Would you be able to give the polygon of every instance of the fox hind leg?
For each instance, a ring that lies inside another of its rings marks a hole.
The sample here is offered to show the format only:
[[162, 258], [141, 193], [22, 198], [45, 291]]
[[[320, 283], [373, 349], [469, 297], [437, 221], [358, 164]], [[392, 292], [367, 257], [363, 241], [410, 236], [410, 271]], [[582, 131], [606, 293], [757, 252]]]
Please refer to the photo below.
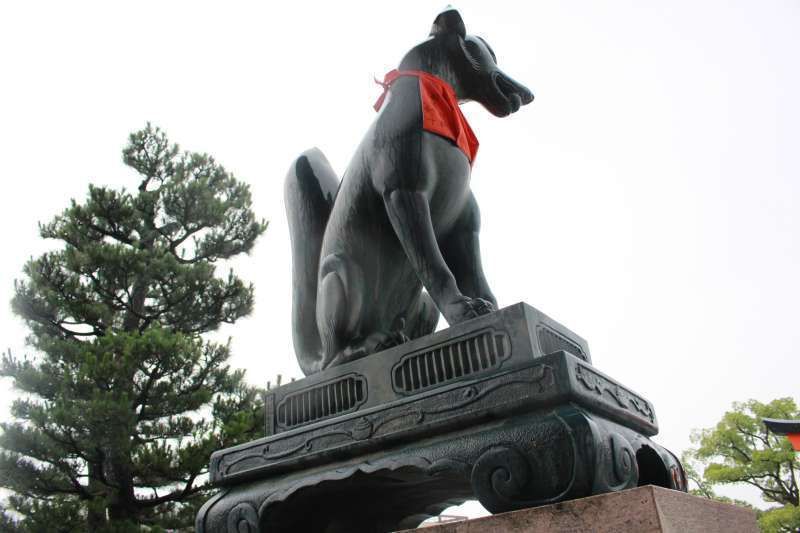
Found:
[[316, 314], [317, 324], [320, 334], [323, 355], [321, 367], [326, 369], [348, 346], [358, 336], [363, 305], [363, 278], [357, 265], [347, 261], [337, 254], [331, 254], [323, 259], [320, 267]]

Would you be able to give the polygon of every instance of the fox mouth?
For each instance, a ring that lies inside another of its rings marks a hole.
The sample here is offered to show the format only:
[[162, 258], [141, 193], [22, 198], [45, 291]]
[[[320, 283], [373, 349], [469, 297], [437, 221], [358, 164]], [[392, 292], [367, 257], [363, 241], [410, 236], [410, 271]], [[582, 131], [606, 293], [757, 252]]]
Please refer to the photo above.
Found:
[[522, 105], [526, 105], [533, 101], [534, 97], [531, 91], [502, 73], [497, 71], [492, 74], [492, 81], [497, 94], [503, 101], [497, 103], [500, 104], [491, 106], [488, 110], [498, 117], [505, 117], [519, 110]]

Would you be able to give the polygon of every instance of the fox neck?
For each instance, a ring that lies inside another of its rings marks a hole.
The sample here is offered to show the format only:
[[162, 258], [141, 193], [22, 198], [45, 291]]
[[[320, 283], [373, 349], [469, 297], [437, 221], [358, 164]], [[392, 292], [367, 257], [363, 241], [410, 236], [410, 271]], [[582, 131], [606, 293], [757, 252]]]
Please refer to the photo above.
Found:
[[460, 102], [466, 99], [460, 86], [456, 72], [451, 66], [450, 61], [442, 47], [438, 45], [435, 38], [420, 44], [409, 51], [399, 64], [399, 70], [419, 70], [431, 74], [440, 78], [452, 86]]

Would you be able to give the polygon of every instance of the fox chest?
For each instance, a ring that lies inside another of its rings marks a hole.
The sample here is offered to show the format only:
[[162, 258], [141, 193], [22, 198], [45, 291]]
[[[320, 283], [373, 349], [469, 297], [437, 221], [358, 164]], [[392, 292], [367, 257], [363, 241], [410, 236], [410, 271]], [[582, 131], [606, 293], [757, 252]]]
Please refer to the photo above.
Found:
[[446, 234], [452, 228], [464, 209], [470, 196], [470, 187], [471, 167], [468, 159], [464, 153], [449, 140], [432, 133], [424, 132], [422, 142], [420, 167], [430, 178], [431, 189], [429, 198], [431, 219], [434, 231], [439, 236]]

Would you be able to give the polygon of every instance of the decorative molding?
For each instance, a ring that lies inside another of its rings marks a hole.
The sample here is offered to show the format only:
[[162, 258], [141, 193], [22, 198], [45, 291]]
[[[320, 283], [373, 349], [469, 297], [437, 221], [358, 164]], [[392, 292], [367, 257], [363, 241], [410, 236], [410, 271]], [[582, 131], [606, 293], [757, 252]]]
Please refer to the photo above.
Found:
[[227, 533], [259, 533], [259, 528], [258, 512], [255, 507], [249, 503], [245, 502], [241, 502], [232, 508], [229, 512], [227, 518]]
[[[320, 452], [349, 443], [358, 442], [411, 430], [424, 423], [434, 423], [439, 420], [448, 419], [450, 414], [491, 397], [511, 387], [523, 386], [526, 396], [542, 395], [555, 389], [555, 371], [550, 365], [540, 364], [526, 369], [527, 376], [509, 377], [501, 381], [467, 382], [463, 386], [420, 401], [420, 405], [409, 407], [404, 406], [357, 418], [313, 433], [280, 440], [225, 455], [218, 464], [216, 471], [218, 477], [222, 479], [241, 472], [236, 466], [251, 460], [264, 464], [314, 452]], [[398, 421], [404, 421], [398, 426], [390, 427]]]
[[[468, 417], [472, 407], [489, 398], [504, 401], [526, 389], [526, 394], [547, 394], [549, 408], [509, 415], [502, 423], [484, 420], [468, 431], [457, 430], [457, 443], [451, 426], [425, 439], [369, 452], [357, 460], [337, 459], [328, 466], [311, 467], [304, 473], [281, 470], [244, 477], [223, 489], [218, 498], [199, 512], [198, 521], [204, 533], [216, 532], [291, 531], [323, 531], [329, 522], [314, 522], [302, 510], [319, 508], [321, 513], [330, 513], [331, 525], [340, 517], [357, 513], [372, 491], [366, 488], [355, 501], [348, 496], [356, 483], [374, 487], [383, 496], [370, 501], [370, 510], [375, 517], [386, 518], [386, 531], [399, 529], [403, 517], [420, 516], [475, 497], [490, 511], [498, 512], [551, 503], [627, 488], [636, 484], [638, 470], [634, 451], [646, 445], [656, 450], [671, 478], [665, 481], [671, 489], [683, 487], [681, 467], [673, 455], [633, 429], [611, 421], [567, 399], [551, 405], [549, 398], [558, 398], [557, 380], [568, 377], [563, 367], [542, 365], [525, 369], [525, 375], [505, 374], [505, 382], [488, 381], [450, 390], [448, 397], [412, 413], [406, 409], [402, 427], [450, 416], [457, 403]], [[366, 440], [398, 430], [396, 425], [377, 427], [375, 413], [350, 419], [346, 429], [338, 428], [333, 439]], [[310, 435], [310, 450], [323, 451], [330, 443], [320, 435]], [[262, 444], [249, 450], [251, 456], [281, 453]]]
[[268, 393], [264, 396], [265, 410], [265, 424], [266, 436], [274, 435], [275, 431], [275, 393]]
[[539, 347], [543, 355], [547, 355], [561, 351], [565, 351], [588, 362], [587, 356], [580, 344], [574, 341], [563, 334], [544, 324], [539, 324], [536, 328]]
[[655, 423], [655, 416], [652, 408], [647, 401], [582, 364], [575, 364], [575, 375], [577, 379], [586, 389], [596, 392], [601, 398], [607, 393], [615, 402], [618, 407], [628, 410], [632, 409], [649, 420], [651, 423]]
[[476, 496], [482, 505], [492, 513], [504, 512], [524, 508], [549, 504], [564, 500], [573, 489], [580, 466], [580, 454], [573, 430], [563, 418], [557, 417], [563, 430], [564, 439], [557, 440], [563, 448], [561, 452], [569, 456], [562, 459], [570, 462], [570, 474], [564, 478], [564, 488], [558, 492], [545, 497], [531, 498], [531, 494], [535, 494], [542, 490], [541, 467], [536, 449], [524, 451], [516, 444], [504, 444], [493, 446], [483, 452], [475, 462], [471, 475], [471, 485]]
[[277, 425], [283, 429], [291, 429], [296, 427], [325, 419], [350, 413], [356, 411], [367, 400], [367, 378], [357, 373], [351, 373], [301, 389], [282, 398], [276, 409], [276, 415]]
[[621, 434], [613, 432], [609, 434], [610, 466], [610, 478], [609, 488], [619, 490], [633, 486], [638, 479], [638, 468], [633, 450], [630, 444]]
[[502, 367], [503, 363], [511, 357], [511, 343], [509, 335], [505, 331], [489, 328], [462, 336], [444, 343], [413, 352], [403, 356], [391, 369], [390, 374], [393, 391], [401, 395], [414, 394], [420, 391], [435, 388], [469, 376], [473, 377], [490, 370], [496, 370]]

